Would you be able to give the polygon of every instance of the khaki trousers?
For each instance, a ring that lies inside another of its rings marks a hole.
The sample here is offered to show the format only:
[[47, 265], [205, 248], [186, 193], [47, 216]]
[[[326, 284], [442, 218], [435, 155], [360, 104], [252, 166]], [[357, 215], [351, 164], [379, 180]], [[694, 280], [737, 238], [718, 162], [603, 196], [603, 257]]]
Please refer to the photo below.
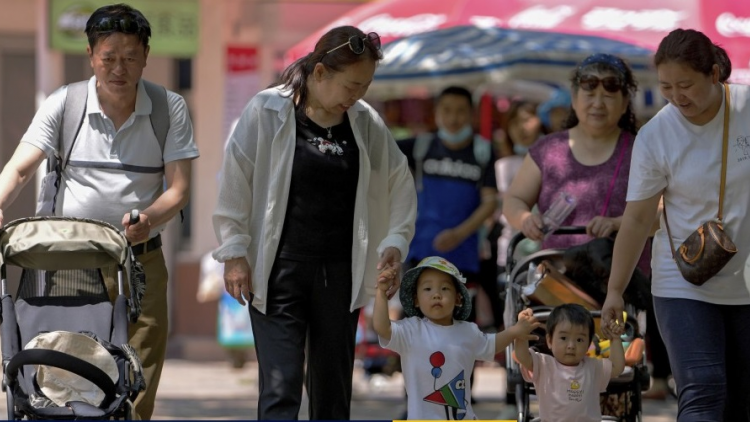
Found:
[[[138, 261], [142, 263], [146, 277], [146, 288], [142, 302], [142, 312], [136, 323], [129, 325], [129, 344], [134, 347], [143, 364], [143, 373], [146, 383], [146, 388], [135, 401], [134, 418], [145, 420], [151, 419], [154, 410], [156, 395], [165, 359], [168, 333], [168, 312], [167, 289], [168, 275], [161, 247], [138, 256]], [[115, 268], [111, 268], [104, 271], [105, 282], [113, 302], [117, 295], [117, 272]]]

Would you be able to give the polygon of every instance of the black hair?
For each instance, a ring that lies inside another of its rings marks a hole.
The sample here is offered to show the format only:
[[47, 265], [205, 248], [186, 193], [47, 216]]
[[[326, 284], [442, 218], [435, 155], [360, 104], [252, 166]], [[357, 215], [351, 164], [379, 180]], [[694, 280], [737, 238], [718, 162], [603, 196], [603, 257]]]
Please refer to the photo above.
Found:
[[[137, 35], [144, 49], [148, 48], [151, 35], [151, 30], [149, 22], [141, 12], [126, 4], [121, 3], [117, 4], [103, 6], [94, 11], [86, 23], [85, 32], [87, 36], [89, 45], [92, 50], [100, 39], [106, 38], [116, 32]], [[134, 29], [124, 28], [122, 24], [114, 24], [111, 29], [101, 30], [100, 25], [104, 18], [117, 19], [130, 19], [134, 25]]]
[[578, 304], [565, 304], [557, 306], [553, 309], [548, 318], [546, 324], [546, 331], [549, 338], [553, 337], [554, 331], [558, 324], [567, 320], [571, 325], [578, 326], [588, 327], [589, 331], [589, 344], [592, 340], [595, 333], [595, 327], [593, 318], [590, 312], [582, 306]]
[[473, 100], [471, 92], [467, 89], [463, 87], [457, 86], [449, 86], [441, 91], [439, 95], [436, 97], [435, 104], [439, 103], [443, 98], [450, 95], [462, 97], [466, 98], [467, 101], [471, 109], [473, 109]]
[[712, 72], [714, 63], [719, 66], [719, 81], [723, 83], [727, 81], [731, 74], [732, 68], [731, 62], [725, 50], [711, 41], [705, 34], [697, 30], [680, 28], [672, 31], [660, 42], [654, 57], [654, 63], [657, 67], [666, 62], [676, 62], [686, 64], [696, 71], [708, 76]]
[[[638, 89], [638, 85], [631, 68], [625, 60], [615, 56], [610, 56], [616, 60], [616, 63], [608, 63], [604, 61], [599, 61], [586, 65], [579, 65], [575, 70], [570, 80], [571, 84], [571, 92], [575, 94], [580, 90], [579, 78], [588, 72], [609, 73], [616, 75], [620, 78], [622, 87], [621, 94], [629, 100], [626, 110], [618, 121], [618, 126], [623, 130], [635, 135], [638, 131], [637, 119], [633, 110], [633, 100]], [[563, 127], [568, 130], [578, 125], [579, 120], [572, 106]]]
[[340, 26], [330, 30], [317, 41], [314, 51], [295, 61], [284, 70], [279, 78], [272, 86], [282, 85], [282, 89], [291, 91], [291, 96], [298, 99], [296, 106], [299, 115], [303, 118], [308, 99], [307, 82], [317, 63], [321, 63], [328, 69], [334, 72], [341, 72], [348, 67], [363, 60], [371, 60], [378, 62], [383, 57], [380, 49], [367, 39], [364, 43], [365, 49], [362, 54], [356, 54], [349, 48], [336, 48], [346, 43], [353, 36], [365, 38], [364, 32], [353, 26]]

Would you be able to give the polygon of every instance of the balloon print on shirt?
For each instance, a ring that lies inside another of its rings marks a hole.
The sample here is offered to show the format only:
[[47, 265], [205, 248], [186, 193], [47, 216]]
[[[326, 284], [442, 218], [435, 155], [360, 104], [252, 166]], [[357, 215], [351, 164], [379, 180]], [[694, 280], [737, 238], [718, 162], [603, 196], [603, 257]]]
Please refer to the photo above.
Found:
[[442, 375], [442, 367], [445, 362], [445, 357], [443, 353], [438, 351], [433, 353], [428, 359], [433, 367], [431, 373], [434, 379], [435, 391], [427, 395], [423, 400], [427, 402], [436, 404], [444, 407], [446, 415], [446, 420], [462, 420], [466, 415], [466, 383], [463, 370], [446, 384], [437, 389], [438, 380]]

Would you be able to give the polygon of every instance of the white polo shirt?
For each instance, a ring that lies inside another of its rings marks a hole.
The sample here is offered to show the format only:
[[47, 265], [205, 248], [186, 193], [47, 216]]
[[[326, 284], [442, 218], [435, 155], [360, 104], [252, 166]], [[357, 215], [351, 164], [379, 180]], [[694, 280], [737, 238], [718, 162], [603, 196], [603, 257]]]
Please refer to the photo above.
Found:
[[[96, 77], [89, 79], [85, 117], [70, 155], [70, 161], [63, 173], [62, 185], [57, 200], [56, 215], [91, 218], [104, 221], [120, 227], [123, 215], [133, 209], [146, 210], [164, 191], [164, 164], [172, 161], [198, 158], [199, 153], [193, 139], [192, 125], [184, 98], [173, 92], [167, 91], [170, 120], [170, 126], [163, 153], [153, 130], [150, 119], [152, 103], [146, 92], [143, 84], [139, 82], [134, 112], [117, 131], [112, 121], [102, 112], [96, 92]], [[67, 88], [64, 86], [52, 93], [39, 109], [22, 140], [43, 150], [48, 155], [57, 150]], [[151, 238], [163, 229], [163, 225], [152, 229]]]

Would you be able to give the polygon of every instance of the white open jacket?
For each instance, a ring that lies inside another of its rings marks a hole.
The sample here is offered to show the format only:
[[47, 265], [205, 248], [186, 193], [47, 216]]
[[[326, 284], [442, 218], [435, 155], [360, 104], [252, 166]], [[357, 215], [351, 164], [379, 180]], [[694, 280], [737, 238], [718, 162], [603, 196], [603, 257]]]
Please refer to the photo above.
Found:
[[[288, 199], [296, 139], [296, 123], [292, 98], [276, 87], [259, 92], [246, 106], [226, 146], [217, 206], [213, 216], [213, 225], [220, 244], [212, 256], [220, 262], [245, 255], [251, 267], [254, 297], [252, 303], [260, 312], [266, 313], [268, 281], [282, 232]], [[364, 306], [375, 289], [377, 271], [376, 267], [381, 253], [387, 246], [400, 249], [403, 260], [407, 256], [409, 244], [413, 236], [416, 213], [416, 192], [406, 157], [401, 153], [390, 132], [375, 110], [362, 101], [358, 101], [347, 113], [359, 150], [359, 172], [353, 221], [351, 310]]]

